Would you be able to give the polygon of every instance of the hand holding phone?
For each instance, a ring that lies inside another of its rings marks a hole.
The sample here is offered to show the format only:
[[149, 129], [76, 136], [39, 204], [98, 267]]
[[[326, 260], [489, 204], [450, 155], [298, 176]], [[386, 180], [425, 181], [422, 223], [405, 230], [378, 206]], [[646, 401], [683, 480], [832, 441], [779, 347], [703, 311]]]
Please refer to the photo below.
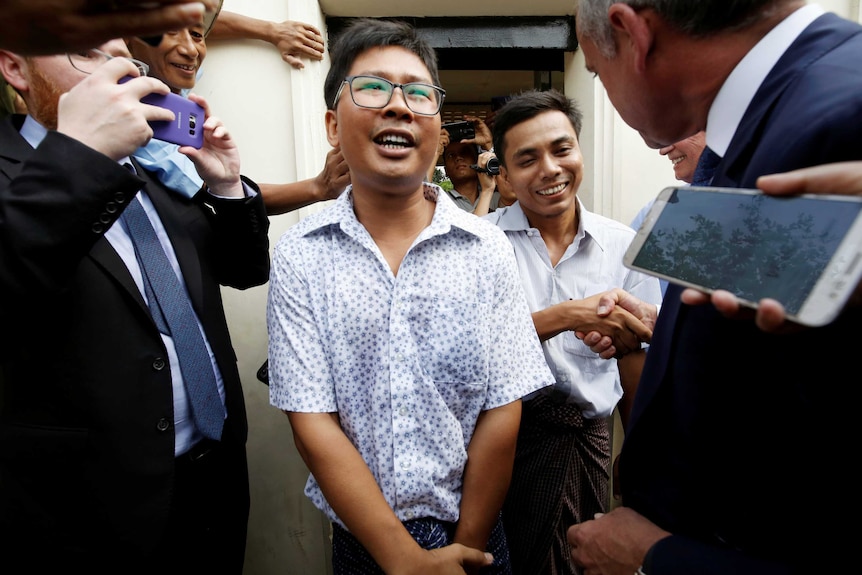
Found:
[[[142, 98], [141, 102], [171, 110], [175, 116], [174, 121], [150, 121], [149, 123], [153, 130], [153, 138], [184, 146], [190, 146], [199, 149], [203, 146], [203, 126], [205, 119], [205, 111], [200, 105], [174, 93], [162, 94], [150, 93]], [[130, 75], [120, 79], [121, 83], [130, 80]]]
[[862, 278], [862, 197], [810, 194], [785, 197], [768, 196], [757, 190], [685, 186], [667, 188], [660, 193], [624, 257], [625, 266], [707, 293], [725, 289], [735, 295], [743, 306], [755, 308], [763, 298], [774, 298], [784, 306], [788, 319], [809, 326], [825, 325], [837, 316]]

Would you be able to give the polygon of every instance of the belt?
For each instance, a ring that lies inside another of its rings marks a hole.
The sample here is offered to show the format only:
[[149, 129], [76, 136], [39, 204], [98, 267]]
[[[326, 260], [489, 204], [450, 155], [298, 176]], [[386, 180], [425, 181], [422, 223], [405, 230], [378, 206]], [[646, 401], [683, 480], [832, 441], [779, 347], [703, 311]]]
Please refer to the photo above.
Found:
[[220, 442], [210, 439], [204, 438], [193, 446], [186, 452], [178, 456], [178, 459], [194, 462], [199, 461], [220, 447]]

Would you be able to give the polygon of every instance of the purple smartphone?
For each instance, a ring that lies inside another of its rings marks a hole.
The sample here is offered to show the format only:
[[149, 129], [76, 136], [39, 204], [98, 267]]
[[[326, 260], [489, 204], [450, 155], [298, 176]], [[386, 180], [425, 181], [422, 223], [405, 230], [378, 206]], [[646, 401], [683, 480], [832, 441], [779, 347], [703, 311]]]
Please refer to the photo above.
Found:
[[155, 121], [149, 122], [154, 132], [154, 138], [184, 146], [191, 146], [197, 148], [201, 148], [203, 144], [203, 125], [205, 118], [204, 109], [196, 103], [173, 93], [169, 93], [165, 95], [149, 94], [140, 100], [145, 103], [169, 109], [174, 112], [176, 118], [172, 121]]
[[[203, 144], [203, 124], [205, 120], [205, 111], [200, 105], [178, 95], [171, 93], [164, 95], [155, 94], [151, 93], [141, 99], [142, 102], [168, 109], [174, 112], [176, 118], [172, 121], [153, 121], [149, 122], [154, 132], [154, 138], [184, 146], [190, 146], [200, 149]], [[128, 81], [131, 77], [127, 76], [120, 79], [120, 84]]]

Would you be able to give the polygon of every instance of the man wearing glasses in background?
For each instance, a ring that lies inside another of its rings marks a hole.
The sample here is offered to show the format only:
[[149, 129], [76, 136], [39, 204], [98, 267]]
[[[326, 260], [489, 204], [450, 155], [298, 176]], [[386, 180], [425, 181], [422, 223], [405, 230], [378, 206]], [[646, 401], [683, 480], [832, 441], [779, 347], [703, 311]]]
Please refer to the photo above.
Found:
[[[233, 139], [202, 98], [191, 97], [206, 109], [203, 148], [183, 148], [209, 186], [194, 201], [167, 189], [128, 156], [153, 135], [148, 121], [171, 120], [172, 112], [139, 102], [147, 93], [168, 93], [162, 81], [141, 76], [147, 66], [130, 60], [122, 40], [114, 40], [96, 51], [32, 58], [0, 49], [0, 73], [25, 99], [29, 116], [13, 115], [0, 124], [0, 270], [0, 323], [3, 327], [0, 354], [0, 573], [201, 573], [240, 574], [243, 568], [249, 500], [245, 445], [247, 426], [242, 389], [221, 299], [221, 285], [244, 289], [268, 280], [268, 223], [256, 185], [240, 177], [239, 154]], [[147, 263], [155, 252], [161, 253], [160, 266]], [[177, 308], [184, 309], [181, 323], [172, 323]], [[199, 360], [193, 367], [186, 362], [193, 355]]]
[[511, 475], [522, 397], [553, 382], [534, 330], [510, 245], [500, 229], [458, 208], [438, 186], [423, 181], [437, 152], [444, 92], [439, 86], [435, 52], [408, 24], [364, 19], [345, 29], [336, 44], [324, 89], [328, 109], [325, 118], [329, 143], [339, 145], [351, 171], [351, 185], [328, 209], [301, 220], [284, 234], [274, 252], [268, 306], [270, 402], [288, 414], [297, 448], [311, 472], [305, 493], [334, 523], [332, 560], [334, 574], [411, 573], [509, 573], [508, 552], [499, 515]]

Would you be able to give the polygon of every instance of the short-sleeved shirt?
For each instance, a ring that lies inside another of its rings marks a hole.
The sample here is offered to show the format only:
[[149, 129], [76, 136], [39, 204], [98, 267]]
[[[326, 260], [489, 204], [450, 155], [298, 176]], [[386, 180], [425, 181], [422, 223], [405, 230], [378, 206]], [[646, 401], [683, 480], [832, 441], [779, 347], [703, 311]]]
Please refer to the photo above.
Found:
[[[631, 228], [619, 222], [590, 212], [577, 199], [580, 217], [577, 233], [556, 266], [552, 266], [546, 246], [539, 230], [531, 227], [518, 202], [508, 207], [501, 208], [482, 218], [497, 224], [505, 233], [514, 248], [531, 313], [571, 299], [578, 300], [615, 288], [621, 288], [648, 303], [661, 304], [662, 295], [657, 278], [630, 270], [623, 265], [623, 256], [635, 234]], [[610, 416], [623, 393], [616, 359], [605, 360], [595, 353], [570, 331], [565, 331], [542, 343], [546, 358], [557, 380], [552, 393], [578, 406], [585, 418], [598, 418]]]
[[[270, 403], [289, 412], [338, 413], [342, 429], [363, 457], [391, 507], [402, 521], [425, 516], [457, 522], [467, 450], [480, 412], [510, 403], [553, 383], [528, 309], [511, 246], [499, 228], [457, 208], [435, 184], [425, 184], [425, 197], [437, 203], [431, 224], [414, 240], [395, 276], [371, 236], [354, 215], [352, 186], [327, 209], [301, 220], [284, 234], [274, 249], [268, 305]], [[304, 493], [332, 520], [342, 525], [311, 475]]]

